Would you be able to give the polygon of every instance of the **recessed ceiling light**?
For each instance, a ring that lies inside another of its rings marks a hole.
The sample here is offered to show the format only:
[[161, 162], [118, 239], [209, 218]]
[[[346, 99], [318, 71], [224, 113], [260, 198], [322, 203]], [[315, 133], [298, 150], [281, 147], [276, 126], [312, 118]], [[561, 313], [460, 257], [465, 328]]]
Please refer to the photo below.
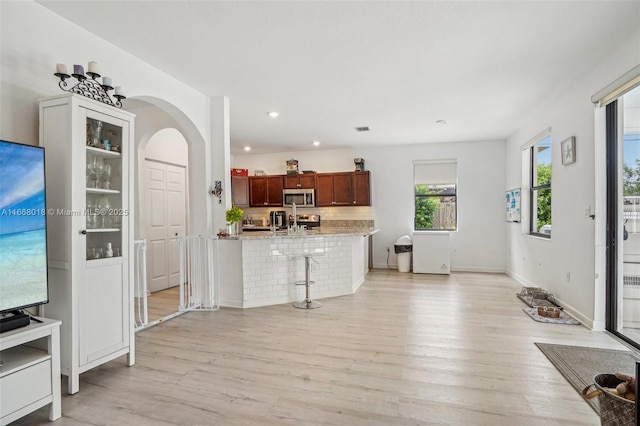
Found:
[[314, 141], [311, 143], [315, 146], [316, 146], [320, 145], [320, 141], [316, 141], [318, 140]]
[[272, 118], [276, 118], [280, 115], [278, 114], [280, 113], [273, 111], [269, 112], [266, 114]]
[[442, 125], [447, 124], [447, 121], [443, 119], [439, 120], [436, 121], [437, 124], [441, 124]]
[[244, 151], [251, 151], [252, 148], [249, 146], [245, 146], [244, 149]]
[[358, 132], [363, 132], [368, 131], [371, 129], [367, 126], [363, 126], [359, 127], [355, 127], [355, 130]]

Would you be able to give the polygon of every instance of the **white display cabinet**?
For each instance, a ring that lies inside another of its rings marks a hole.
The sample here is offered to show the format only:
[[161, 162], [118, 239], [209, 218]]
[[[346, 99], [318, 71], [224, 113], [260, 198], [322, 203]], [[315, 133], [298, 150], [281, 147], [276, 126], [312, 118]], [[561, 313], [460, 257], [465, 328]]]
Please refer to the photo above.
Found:
[[133, 205], [131, 183], [133, 171], [132, 150], [135, 115], [79, 95], [69, 94], [40, 101], [40, 145], [45, 147], [48, 224], [47, 230], [48, 244], [50, 302], [43, 307], [43, 315], [62, 321], [61, 336], [61, 372], [68, 377], [69, 394], [79, 391], [79, 374], [122, 355], [127, 355], [129, 366], [134, 364], [133, 297], [133, 266], [131, 260], [133, 250], [132, 209]]

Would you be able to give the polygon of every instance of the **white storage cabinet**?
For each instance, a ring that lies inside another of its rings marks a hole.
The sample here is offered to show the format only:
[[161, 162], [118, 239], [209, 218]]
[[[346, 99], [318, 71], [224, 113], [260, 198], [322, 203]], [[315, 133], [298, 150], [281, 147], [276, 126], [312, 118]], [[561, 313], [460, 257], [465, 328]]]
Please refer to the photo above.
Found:
[[44, 316], [62, 320], [61, 337], [61, 372], [68, 377], [68, 389], [71, 394], [79, 392], [79, 374], [115, 358], [126, 354], [129, 366], [134, 364], [133, 297], [133, 274], [131, 258], [133, 251], [132, 225], [133, 209], [131, 182], [133, 172], [132, 149], [134, 126], [134, 115], [79, 95], [69, 94], [40, 101], [40, 144], [45, 147], [48, 220], [47, 234], [48, 238], [49, 280], [50, 303], [43, 307]]
[[432, 232], [414, 232], [412, 236], [413, 238], [413, 273], [442, 274], [450, 275], [450, 232], [434, 231]]
[[59, 343], [60, 321], [39, 318], [42, 322], [32, 321], [29, 326], [1, 333], [0, 338], [0, 402], [0, 425], [6, 425], [41, 407], [50, 404], [49, 419], [53, 421], [61, 417], [60, 366], [60, 348]]

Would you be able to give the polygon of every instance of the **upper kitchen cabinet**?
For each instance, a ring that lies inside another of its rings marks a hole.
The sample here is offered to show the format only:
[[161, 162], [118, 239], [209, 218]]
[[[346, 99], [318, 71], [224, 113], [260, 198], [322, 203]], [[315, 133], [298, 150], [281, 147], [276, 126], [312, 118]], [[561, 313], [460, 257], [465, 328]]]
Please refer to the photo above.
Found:
[[250, 207], [281, 207], [283, 204], [283, 175], [276, 175], [274, 176], [253, 176], [249, 177], [249, 185]]
[[249, 176], [232, 176], [231, 179], [232, 199], [232, 203], [237, 206], [242, 208], [249, 207], [250, 203], [249, 194]]
[[316, 205], [319, 207], [334, 206], [344, 206], [353, 205], [353, 173], [348, 172], [342, 173], [325, 173], [316, 175]]
[[284, 188], [289, 189], [314, 189], [316, 181], [315, 174], [288, 174], [284, 176]]
[[358, 172], [354, 172], [353, 176], [354, 200], [354, 205], [361, 206], [371, 206], [370, 187], [370, 175], [369, 171], [360, 171]]
[[357, 172], [325, 173], [316, 175], [316, 204], [318, 207], [339, 206], [370, 206], [370, 192], [369, 171], [365, 172]]

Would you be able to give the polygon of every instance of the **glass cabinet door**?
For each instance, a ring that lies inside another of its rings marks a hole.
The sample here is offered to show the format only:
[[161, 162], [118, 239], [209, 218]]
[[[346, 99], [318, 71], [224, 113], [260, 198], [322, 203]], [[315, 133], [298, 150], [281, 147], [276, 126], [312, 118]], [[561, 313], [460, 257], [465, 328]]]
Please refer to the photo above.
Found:
[[87, 260], [92, 260], [122, 256], [123, 245], [122, 218], [128, 213], [123, 202], [123, 163], [122, 159], [123, 127], [116, 124], [87, 115], [86, 122], [86, 161], [85, 165], [86, 197], [86, 244]]

